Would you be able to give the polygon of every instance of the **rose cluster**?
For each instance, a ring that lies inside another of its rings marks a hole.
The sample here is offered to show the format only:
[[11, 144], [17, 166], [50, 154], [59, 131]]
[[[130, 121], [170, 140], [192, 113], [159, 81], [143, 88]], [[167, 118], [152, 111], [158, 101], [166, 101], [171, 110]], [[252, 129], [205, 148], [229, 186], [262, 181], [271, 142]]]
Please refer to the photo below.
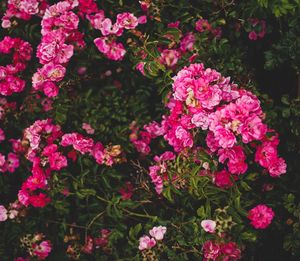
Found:
[[[248, 168], [247, 160], [249, 156], [246, 152], [250, 151], [255, 154], [255, 161], [269, 172], [272, 177], [278, 177], [286, 172], [286, 164], [283, 158], [279, 157], [277, 149], [279, 142], [278, 135], [263, 122], [265, 116], [261, 109], [260, 102], [254, 94], [243, 89], [238, 89], [236, 85], [230, 82], [230, 78], [226, 78], [216, 71], [209, 68], [205, 69], [203, 64], [194, 64], [184, 68], [173, 78], [173, 91], [167, 106], [169, 114], [163, 116], [160, 124], [153, 122], [145, 126], [139, 137], [136, 129], [132, 128], [131, 140], [139, 151], [146, 154], [150, 152], [149, 144], [154, 137], [162, 136], [173, 148], [176, 153], [191, 151], [198, 145], [200, 133], [205, 140], [204, 149], [211, 157], [218, 159], [220, 170], [210, 173], [216, 185], [223, 188], [228, 188], [233, 185], [232, 181], [237, 179], [239, 175], [244, 174]], [[151, 167], [150, 176], [155, 171]]]
[[[39, 259], [39, 260], [43, 260], [47, 258], [50, 253], [52, 249], [52, 246], [50, 241], [48, 240], [44, 240], [45, 236], [41, 233], [39, 233], [32, 235], [33, 234], [28, 234], [22, 238], [20, 239], [21, 243], [21, 246], [28, 252], [31, 257], [35, 257]], [[25, 259], [20, 257], [15, 260], [21, 261], [19, 260], [27, 260], [27, 258]]]
[[78, 31], [79, 17], [72, 10], [79, 5], [77, 1], [61, 1], [56, 4], [49, 6], [46, 10], [41, 22], [42, 30], [41, 29], [42, 38], [37, 50], [37, 56], [43, 67], [38, 69], [32, 78], [32, 85], [34, 89], [43, 91], [46, 96], [51, 97], [58, 96], [59, 88], [56, 84], [64, 78], [66, 71], [66, 66], [73, 55], [75, 47], [82, 48], [86, 45], [83, 40], [83, 34]]
[[[59, 171], [68, 166], [68, 158], [75, 161], [77, 157], [77, 151], [81, 154], [89, 154], [94, 158], [98, 164], [104, 164], [110, 166], [114, 163], [120, 162], [121, 150], [120, 146], [109, 146], [105, 148], [100, 142], [94, 142], [92, 138], [87, 138], [78, 133], [74, 133], [64, 134], [61, 130], [61, 126], [53, 124], [51, 119], [45, 120], [38, 120], [24, 131], [24, 135], [22, 141], [22, 145], [26, 148], [25, 156], [32, 164], [31, 174], [23, 184], [18, 196], [19, 201], [25, 206], [43, 207], [50, 202], [50, 198], [46, 194], [41, 192], [41, 190], [46, 191], [48, 188], [48, 179], [50, 179], [52, 171]], [[64, 147], [72, 147], [72, 150], [65, 150]]]
[[109, 59], [117, 61], [123, 59], [126, 51], [122, 43], [116, 41], [116, 37], [120, 37], [123, 33], [124, 29], [129, 30], [135, 29], [139, 23], [141, 24], [146, 23], [146, 17], [144, 16], [138, 18], [131, 13], [127, 12], [117, 14], [116, 22], [113, 24], [110, 18], [105, 17], [104, 10], [99, 10], [95, 13], [87, 15], [87, 18], [90, 22], [93, 27], [94, 28], [101, 31], [102, 37], [96, 38], [94, 42], [99, 51], [105, 55]]
[[216, 260], [228, 261], [233, 260], [239, 260], [241, 257], [241, 251], [238, 247], [236, 243], [232, 242], [224, 243], [220, 243], [213, 241], [206, 241], [203, 245], [202, 249], [204, 258], [205, 261]]
[[7, 3], [7, 8], [5, 13], [3, 17], [2, 18], [2, 27], [5, 28], [10, 28], [13, 24], [14, 26], [15, 21], [12, 22], [12, 18], [16, 18], [24, 20], [30, 20], [33, 15], [37, 15], [41, 16], [44, 12], [48, 4], [47, 5], [47, 0], [8, 0]]
[[146, 235], [142, 236], [139, 240], [139, 250], [144, 251], [142, 250], [154, 248], [153, 247], [157, 244], [157, 241], [161, 241], [164, 237], [165, 232], [166, 234], [167, 228], [163, 226], [157, 226], [159, 227], [154, 227], [150, 230], [149, 231], [150, 237]]
[[32, 49], [31, 45], [27, 42], [19, 38], [13, 38], [6, 35], [0, 43], [0, 54], [12, 54], [12, 63], [5, 66], [0, 66], [0, 94], [5, 96], [9, 96], [14, 93], [18, 93], [24, 90], [26, 84], [25, 80], [22, 79], [17, 75], [21, 72], [25, 70], [27, 66], [27, 62], [31, 59], [32, 53]]

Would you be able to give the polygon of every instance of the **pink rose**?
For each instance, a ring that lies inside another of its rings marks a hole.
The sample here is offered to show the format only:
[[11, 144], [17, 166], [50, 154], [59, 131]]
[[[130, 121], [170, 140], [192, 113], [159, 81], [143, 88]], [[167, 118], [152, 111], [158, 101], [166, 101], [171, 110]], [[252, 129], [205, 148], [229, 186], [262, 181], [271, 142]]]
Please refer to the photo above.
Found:
[[150, 249], [156, 245], [156, 242], [154, 238], [150, 238], [149, 236], [144, 236], [139, 239], [139, 250]]
[[158, 240], [158, 241], [163, 239], [164, 237], [165, 232], [166, 234], [167, 228], [163, 226], [159, 226], [157, 227], [153, 227], [149, 232], [150, 235], [157, 240]]
[[272, 221], [273, 217], [274, 219], [275, 214], [272, 209], [263, 204], [260, 204], [253, 208], [248, 212], [248, 219], [252, 220], [251, 221], [250, 223], [254, 228], [259, 229], [264, 229], [268, 227]]
[[6, 221], [8, 217], [7, 213], [7, 209], [2, 205], [0, 205], [0, 222]]
[[216, 222], [212, 220], [203, 220], [201, 223], [202, 228], [207, 232], [212, 233], [216, 232], [215, 231], [216, 226]]

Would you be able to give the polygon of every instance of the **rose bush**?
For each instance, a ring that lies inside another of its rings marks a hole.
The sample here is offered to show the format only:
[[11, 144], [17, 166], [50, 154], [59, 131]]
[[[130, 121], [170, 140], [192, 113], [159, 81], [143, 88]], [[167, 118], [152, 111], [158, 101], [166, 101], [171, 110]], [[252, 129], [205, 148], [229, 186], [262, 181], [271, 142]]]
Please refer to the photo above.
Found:
[[0, 254], [1, 260], [242, 260], [298, 260], [300, 247], [299, 162], [300, 114], [299, 89], [299, 30], [298, 1], [181, 1], [147, 0], [143, 1], [49, 0], [10, 0], [1, 2], [0, 54]]

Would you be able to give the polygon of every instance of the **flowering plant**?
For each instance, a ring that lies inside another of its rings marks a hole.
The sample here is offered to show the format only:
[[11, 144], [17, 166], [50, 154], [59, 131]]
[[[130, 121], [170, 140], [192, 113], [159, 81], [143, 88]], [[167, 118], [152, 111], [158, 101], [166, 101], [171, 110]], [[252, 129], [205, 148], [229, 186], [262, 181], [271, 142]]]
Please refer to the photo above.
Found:
[[[279, 256], [284, 260], [299, 255], [299, 226], [297, 201], [299, 178], [296, 174], [300, 166], [296, 156], [299, 151], [299, 99], [293, 99], [298, 68], [297, 44], [296, 12], [300, 5], [294, 1], [280, 5], [275, 1], [222, 1], [204, 2], [147, 0], [143, 1], [79, 0], [9, 0], [0, 2], [0, 235], [0, 260], [92, 260], [207, 260], [274, 259]], [[270, 244], [270, 239], [275, 240], [276, 252]], [[270, 80], [264, 68], [272, 70]], [[291, 28], [286, 35], [283, 28]]]

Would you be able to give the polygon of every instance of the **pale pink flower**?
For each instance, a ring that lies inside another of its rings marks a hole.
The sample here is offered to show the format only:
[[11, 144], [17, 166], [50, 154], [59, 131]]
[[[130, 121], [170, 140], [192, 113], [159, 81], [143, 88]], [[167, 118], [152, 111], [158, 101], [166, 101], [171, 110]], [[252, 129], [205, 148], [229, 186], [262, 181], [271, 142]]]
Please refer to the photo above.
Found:
[[159, 226], [157, 227], [153, 227], [149, 232], [150, 235], [158, 241], [162, 240], [164, 237], [165, 232], [166, 234], [167, 228], [163, 226]]
[[212, 220], [202, 220], [201, 223], [202, 228], [207, 232], [212, 233], [216, 232], [215, 231], [216, 226], [216, 222]]
[[2, 205], [0, 205], [0, 222], [6, 221], [8, 217], [7, 213], [7, 209]]
[[89, 134], [94, 134], [95, 130], [91, 127], [91, 125], [87, 123], [83, 123], [82, 125], [82, 129], [83, 129]]
[[150, 249], [156, 245], [156, 242], [154, 238], [149, 238], [151, 237], [144, 235], [146, 236], [142, 236], [139, 240], [139, 250]]

